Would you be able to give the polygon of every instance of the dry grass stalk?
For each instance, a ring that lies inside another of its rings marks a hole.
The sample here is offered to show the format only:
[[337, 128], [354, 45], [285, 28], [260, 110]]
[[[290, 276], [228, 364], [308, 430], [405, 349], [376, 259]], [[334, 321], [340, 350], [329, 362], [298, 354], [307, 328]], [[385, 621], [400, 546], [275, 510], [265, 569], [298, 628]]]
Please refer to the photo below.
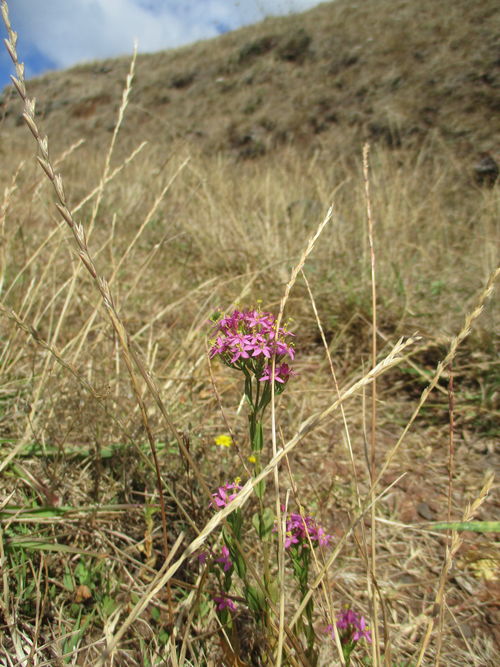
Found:
[[[374, 245], [374, 223], [371, 204], [369, 172], [369, 153], [370, 147], [367, 142], [363, 148], [363, 168], [370, 258], [371, 296], [371, 359], [372, 367], [376, 365], [377, 355], [377, 294], [376, 271], [376, 257]], [[371, 535], [370, 540], [370, 558], [366, 561], [370, 571], [368, 579], [369, 592], [372, 608], [373, 629], [372, 656], [373, 664], [378, 667], [380, 663], [380, 652], [378, 604], [378, 588], [376, 584], [377, 575], [376, 564], [376, 547], [377, 543], [376, 526], [376, 508], [375, 499], [373, 494], [371, 505], [370, 524]], [[372, 484], [375, 477], [376, 471], [377, 384], [375, 378], [371, 385], [370, 438], [370, 465], [369, 474]], [[386, 665], [390, 659], [390, 655], [386, 651]], [[374, 495], [375, 490], [372, 485]]]

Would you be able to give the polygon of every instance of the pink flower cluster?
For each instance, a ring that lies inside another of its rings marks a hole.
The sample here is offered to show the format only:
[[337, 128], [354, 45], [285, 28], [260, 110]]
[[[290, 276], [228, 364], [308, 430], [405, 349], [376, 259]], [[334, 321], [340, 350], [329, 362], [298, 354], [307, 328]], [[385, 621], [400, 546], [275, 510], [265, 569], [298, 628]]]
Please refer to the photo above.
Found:
[[[369, 642], [371, 642], [371, 633], [367, 626], [365, 618], [351, 609], [342, 612], [338, 617], [336, 623], [337, 628], [341, 631], [341, 635], [342, 643], [348, 643], [352, 641], [356, 642], [363, 638], [364, 638]], [[325, 631], [330, 633], [333, 639], [334, 634], [332, 625], [328, 625]]]
[[230, 556], [230, 552], [227, 546], [223, 545], [221, 549], [221, 554], [217, 559], [211, 550], [205, 551], [200, 552], [197, 556], [198, 562], [202, 565], [206, 565], [209, 556], [217, 562], [221, 564], [224, 572], [228, 572], [233, 566], [233, 564]]
[[326, 534], [325, 530], [310, 516], [303, 517], [299, 514], [295, 513], [291, 513], [286, 523], [285, 540], [284, 547], [287, 549], [296, 544], [309, 545], [309, 538], [313, 544], [315, 543], [321, 546], [327, 546], [333, 538], [331, 535]]
[[290, 376], [295, 374], [287, 363], [283, 363], [283, 359], [287, 356], [293, 361], [295, 354], [293, 346], [286, 342], [286, 338], [294, 335], [282, 327], [276, 330], [276, 320], [271, 313], [254, 310], [242, 311], [236, 310], [229, 316], [224, 317], [217, 322], [214, 332], [215, 339], [209, 353], [211, 358], [219, 355], [227, 365], [240, 369], [245, 368], [257, 375], [260, 381], [270, 381], [272, 369], [271, 367], [273, 356], [275, 359], [274, 381], [285, 385]]
[[213, 599], [216, 604], [216, 609], [219, 611], [223, 611], [224, 609], [228, 609], [231, 611], [236, 611], [237, 607], [235, 603], [228, 597], [224, 593], [219, 596], [214, 596]]
[[212, 494], [213, 503], [216, 507], [221, 509], [227, 506], [236, 496], [238, 492], [242, 487], [236, 482], [231, 483], [219, 487], [216, 493]]
[[221, 556], [215, 560], [223, 566], [223, 571], [226, 572], [230, 570], [233, 565], [230, 556], [229, 548], [225, 545], [223, 545], [221, 551]]

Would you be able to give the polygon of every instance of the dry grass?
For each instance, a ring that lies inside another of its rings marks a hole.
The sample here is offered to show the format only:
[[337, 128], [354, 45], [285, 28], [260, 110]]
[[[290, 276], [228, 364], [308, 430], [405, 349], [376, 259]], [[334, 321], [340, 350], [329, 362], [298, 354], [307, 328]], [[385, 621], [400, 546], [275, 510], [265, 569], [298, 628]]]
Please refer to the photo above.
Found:
[[[88, 66], [32, 83], [43, 108], [46, 99], [74, 99], [39, 118], [18, 72], [25, 113], [45, 174], [33, 160], [33, 149], [11, 125], [18, 114], [11, 99], [2, 129], [10, 159], [0, 166], [5, 185], [0, 210], [1, 247], [0, 466], [1, 509], [0, 560], [2, 572], [0, 660], [4, 665], [47, 664], [259, 664], [260, 631], [242, 614], [240, 663], [231, 655], [207, 597], [212, 586], [191, 558], [198, 547], [218, 535], [228, 513], [210, 511], [207, 496], [220, 483], [243, 472], [238, 454], [215, 447], [213, 437], [226, 430], [220, 407], [242, 453], [249, 447], [239, 379], [227, 369], [206, 363], [207, 319], [216, 308], [257, 302], [277, 313], [284, 302], [297, 334], [297, 377], [275, 404], [268, 428], [269, 453], [262, 476], [274, 477], [281, 499], [287, 494], [317, 517], [337, 538], [325, 564], [318, 561], [310, 591], [317, 601], [318, 665], [340, 664], [341, 658], [322, 632], [334, 611], [347, 604], [371, 617], [379, 632], [371, 660], [385, 664], [493, 665], [498, 651], [498, 549], [492, 535], [465, 533], [451, 536], [429, 529], [428, 521], [467, 517], [498, 520], [498, 501], [484, 476], [498, 465], [498, 348], [498, 318], [491, 297], [498, 258], [499, 189], [474, 187], [458, 157], [468, 140], [487, 150], [488, 139], [477, 109], [466, 116], [467, 139], [454, 144], [447, 122], [457, 118], [458, 100], [452, 94], [429, 133], [400, 132], [403, 144], [395, 150], [383, 142], [372, 146], [369, 173], [376, 275], [378, 365], [371, 372], [372, 322], [370, 255], [360, 137], [355, 127], [330, 149], [334, 128], [319, 133], [312, 152], [269, 131], [260, 158], [247, 162], [233, 158], [246, 144], [216, 154], [207, 149], [224, 146], [220, 92], [201, 109], [180, 113], [181, 93], [203, 95], [217, 71], [234, 105], [240, 109], [243, 69], [252, 68], [254, 84], [243, 89], [271, 104], [268, 87], [259, 93], [258, 80], [272, 87], [279, 76], [300, 96], [297, 80], [326, 65], [321, 57], [339, 37], [321, 20], [311, 46], [293, 61], [278, 20], [220, 39], [216, 51], [206, 43], [165, 56], [139, 58], [135, 85], [117, 61], [125, 95], [108, 78], [85, 124], [72, 106], [87, 108], [81, 86], [95, 84]], [[299, 603], [283, 580], [284, 616], [276, 609], [269, 643], [282, 645], [285, 664], [305, 664], [294, 633]], [[152, 75], [170, 77], [175, 122], [156, 110], [137, 132], [138, 96], [147, 107], [161, 93]], [[383, 48], [359, 50], [349, 70], [372, 95]], [[418, 111], [409, 96], [385, 90], [370, 113], [358, 95], [358, 110], [379, 123], [377, 108], [405, 109], [405, 119]], [[461, 31], [443, 41], [429, 68], [452, 81], [459, 75], [442, 54], [467, 38]], [[292, 288], [290, 277], [332, 201], [335, 209]], [[377, 379], [373, 489], [369, 475], [370, 385]], [[151, 447], [156, 450], [166, 508], [167, 559]], [[423, 27], [398, 61], [407, 71], [416, 46], [431, 58]], [[455, 31], [460, 10], [487, 16], [490, 4], [454, 3], [449, 20]], [[257, 38], [277, 32], [265, 54], [247, 53]], [[333, 10], [327, 5], [304, 16], [305, 31]], [[370, 36], [348, 32], [341, 49], [353, 50]], [[251, 479], [235, 502], [243, 508], [254, 504]], [[291, 138], [294, 125], [289, 104], [277, 112]], [[140, 144], [168, 126], [170, 144]], [[189, 139], [189, 123], [210, 135], [211, 142]], [[432, 34], [440, 22], [425, 2], [426, 27]], [[453, 427], [450, 438], [449, 377], [453, 377]], [[358, 30], [392, 31], [364, 19]], [[251, 542], [242, 546], [250, 562], [259, 563]], [[479, 25], [473, 18], [466, 42], [472, 44]], [[410, 16], [411, 4], [400, 2], [399, 17]], [[193, 65], [210, 53], [204, 73]], [[241, 132], [241, 115], [234, 114], [234, 133]], [[90, 121], [95, 124], [95, 137], [86, 139]], [[190, 84], [180, 73], [197, 71]], [[51, 86], [61, 86], [62, 95], [54, 98]], [[197, 115], [208, 111], [207, 128]], [[356, 17], [373, 3], [353, 9]], [[166, 59], [165, 73], [154, 59]]]

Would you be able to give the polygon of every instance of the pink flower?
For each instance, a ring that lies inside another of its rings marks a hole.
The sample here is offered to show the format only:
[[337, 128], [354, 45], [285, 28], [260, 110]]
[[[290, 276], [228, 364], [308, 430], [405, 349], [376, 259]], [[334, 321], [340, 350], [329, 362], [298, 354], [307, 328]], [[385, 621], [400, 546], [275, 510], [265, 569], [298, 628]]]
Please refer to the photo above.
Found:
[[241, 357], [245, 359], [249, 358], [248, 350], [252, 350], [251, 341], [250, 335], [234, 334], [227, 337], [228, 346], [228, 350], [232, 353], [232, 357], [229, 363], [233, 364]]
[[269, 313], [262, 313], [256, 310], [246, 312], [246, 322], [250, 328], [262, 327], [264, 329], [272, 329], [274, 322], [274, 317]]
[[299, 514], [295, 513], [291, 513], [286, 523], [285, 538], [284, 547], [288, 550], [292, 545], [301, 544], [306, 547], [309, 545], [309, 538], [313, 544], [315, 543], [321, 546], [327, 546], [333, 538], [325, 532], [323, 528], [310, 516], [303, 517]]
[[[341, 631], [341, 640], [344, 645], [352, 641], [356, 642], [363, 638], [365, 638], [368, 642], [372, 642], [371, 633], [367, 626], [365, 618], [349, 608], [348, 610], [341, 612], [337, 619], [336, 624], [337, 628]], [[333, 626], [331, 624], [327, 626], [326, 631], [334, 638]]]
[[257, 356], [261, 354], [269, 359], [271, 357], [272, 349], [266, 337], [260, 334], [256, 334], [250, 343], [253, 351], [252, 357]]
[[258, 310], [244, 311], [235, 310], [231, 315], [221, 318], [215, 326], [212, 333], [213, 337], [209, 353], [210, 359], [219, 355], [223, 362], [232, 367], [250, 372], [262, 381], [269, 380], [269, 369], [263, 369], [265, 359], [269, 362], [275, 357], [276, 368], [275, 381], [281, 384], [285, 384], [289, 377], [294, 374], [287, 364], [282, 363], [285, 356], [293, 361], [295, 354], [294, 348], [286, 343], [286, 338], [294, 335], [282, 327], [277, 330], [275, 317], [270, 313], [262, 312]]
[[224, 572], [229, 571], [232, 567], [232, 562], [230, 558], [230, 553], [228, 547], [224, 545], [221, 550], [221, 556], [215, 560], [222, 564]]
[[365, 618], [362, 616], [360, 616], [357, 623], [357, 628], [353, 635], [353, 639], [356, 641], [364, 637], [368, 642], [371, 642], [371, 632], [367, 627]]
[[[282, 364], [275, 367], [274, 381], [279, 383], [284, 384], [288, 381], [288, 378], [296, 374], [287, 364]], [[264, 370], [263, 374], [260, 379], [260, 381], [271, 381], [272, 368], [268, 365]]]
[[294, 533], [290, 531], [287, 531], [285, 538], [284, 545], [285, 549], [289, 549], [293, 544], [298, 544], [299, 540], [298, 536]]
[[224, 609], [228, 609], [231, 611], [237, 611], [237, 606], [231, 599], [224, 595], [220, 596], [214, 596], [213, 599], [216, 604], [216, 609], [219, 611], [223, 611]]
[[281, 356], [288, 355], [293, 361], [294, 357], [294, 351], [293, 347], [289, 346], [283, 342], [282, 341], [278, 341], [277, 343], [276, 341], [276, 354], [279, 355], [283, 355]]
[[231, 315], [220, 320], [218, 327], [221, 330], [237, 330], [238, 324], [241, 318], [242, 314], [236, 309]]
[[209, 354], [210, 358], [213, 358], [217, 354], [222, 354], [227, 351], [228, 347], [228, 343], [227, 339], [221, 336], [218, 336], [214, 344], [211, 348]]
[[[237, 493], [242, 487], [235, 482], [233, 483], [226, 484], [218, 488], [218, 491], [212, 495], [214, 505], [219, 508], [223, 508], [227, 506], [237, 495]], [[232, 493], [228, 493], [228, 491], [235, 491]]]

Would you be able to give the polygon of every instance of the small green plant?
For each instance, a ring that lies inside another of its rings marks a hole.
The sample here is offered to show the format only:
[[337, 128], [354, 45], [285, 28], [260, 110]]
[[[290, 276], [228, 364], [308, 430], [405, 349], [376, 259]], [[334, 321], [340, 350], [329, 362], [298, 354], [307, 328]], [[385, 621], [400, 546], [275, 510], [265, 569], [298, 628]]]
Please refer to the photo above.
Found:
[[[281, 506], [283, 531], [278, 529], [280, 519], [266, 503], [266, 485], [261, 481], [254, 485], [258, 508], [251, 520], [253, 530], [261, 544], [262, 567], [249, 567], [243, 546], [248, 536], [249, 523], [242, 509], [237, 507], [228, 517], [222, 532], [222, 546], [210, 548], [199, 555], [200, 562], [207, 567], [217, 582], [218, 592], [212, 596], [220, 621], [224, 627], [232, 628], [242, 604], [251, 612], [257, 625], [270, 630], [273, 606], [278, 602], [279, 594], [278, 574], [270, 565], [279, 546], [279, 538], [286, 553], [299, 601], [307, 600], [297, 623], [297, 635], [304, 638], [303, 652], [309, 664], [317, 664], [319, 654], [315, 623], [314, 597], [308, 595], [312, 562], [317, 558], [313, 551], [326, 549], [333, 538], [310, 516], [301, 511], [288, 513], [287, 507]], [[230, 368], [240, 371], [244, 377], [244, 396], [249, 409], [248, 418], [249, 439], [251, 451], [247, 458], [253, 465], [253, 478], [261, 473], [265, 439], [263, 426], [264, 414], [274, 395], [281, 394], [295, 373], [287, 362], [295, 359], [295, 352], [292, 342], [293, 334], [285, 327], [278, 327], [276, 320], [272, 314], [256, 309], [243, 311], [236, 310], [229, 316], [215, 315], [210, 358], [218, 357]], [[219, 487], [212, 495], [212, 505], [218, 510], [227, 507], [237, 496], [240, 489], [240, 477]], [[347, 660], [360, 636], [370, 639], [366, 625], [360, 626], [343, 648]], [[219, 436], [215, 441], [219, 446], [230, 447], [233, 440], [228, 436]], [[264, 573], [261, 581], [256, 579], [255, 573], [260, 571]], [[338, 623], [344, 623], [342, 615]]]
[[[346, 667], [350, 666], [351, 655], [360, 641], [364, 639], [368, 642], [372, 642], [371, 633], [367, 626], [366, 620], [363, 616], [358, 614], [352, 609], [347, 609], [340, 613], [336, 621], [336, 627], [339, 633]], [[328, 625], [326, 631], [330, 633], [333, 640], [334, 636], [333, 625]]]
[[[263, 468], [261, 459], [264, 446], [263, 417], [272, 397], [272, 381], [276, 395], [281, 393], [294, 373], [285, 359], [293, 360], [295, 355], [293, 345], [287, 341], [294, 335], [284, 327], [277, 328], [274, 316], [256, 309], [245, 311], [235, 310], [231, 315], [223, 317], [218, 313], [214, 318], [213, 338], [210, 353], [211, 358], [218, 357], [228, 366], [244, 374], [244, 395], [249, 408], [248, 421], [251, 452], [248, 458], [253, 466], [253, 476], [257, 477]], [[223, 532], [224, 545], [221, 557], [214, 561], [221, 564], [224, 572], [223, 597], [216, 597], [217, 609], [227, 623], [229, 611], [234, 611], [234, 604], [227, 595], [232, 587], [233, 564], [242, 583], [246, 602], [260, 623], [267, 624], [269, 611], [268, 601], [276, 601], [276, 588], [273, 584], [269, 566], [270, 537], [275, 523], [274, 513], [264, 504], [265, 482], [261, 481], [254, 486], [258, 501], [258, 510], [251, 522], [263, 546], [263, 568], [264, 574], [262, 588], [251, 581], [245, 559], [241, 551], [242, 533], [244, 521], [241, 510], [237, 509], [228, 517], [228, 526]], [[234, 498], [241, 487], [237, 480], [220, 487], [213, 495], [213, 503], [216, 508], [223, 508]]]

